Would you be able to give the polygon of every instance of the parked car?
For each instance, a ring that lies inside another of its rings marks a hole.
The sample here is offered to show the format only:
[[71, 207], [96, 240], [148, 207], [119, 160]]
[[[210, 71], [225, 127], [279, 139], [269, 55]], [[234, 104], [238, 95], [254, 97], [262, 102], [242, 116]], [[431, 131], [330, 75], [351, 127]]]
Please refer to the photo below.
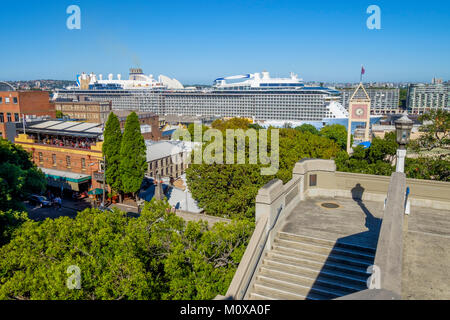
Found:
[[31, 195], [29, 198], [29, 203], [32, 204], [37, 205], [41, 207], [49, 207], [53, 204], [44, 196], [36, 195]]

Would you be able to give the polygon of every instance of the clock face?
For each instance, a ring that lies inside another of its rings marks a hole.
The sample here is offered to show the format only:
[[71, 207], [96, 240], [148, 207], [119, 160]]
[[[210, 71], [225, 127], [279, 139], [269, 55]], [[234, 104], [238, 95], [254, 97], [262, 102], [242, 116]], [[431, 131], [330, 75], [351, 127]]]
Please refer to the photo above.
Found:
[[368, 105], [364, 104], [355, 104], [353, 105], [352, 106], [352, 118], [354, 119], [365, 120], [367, 117], [368, 112], [367, 111], [368, 109]]

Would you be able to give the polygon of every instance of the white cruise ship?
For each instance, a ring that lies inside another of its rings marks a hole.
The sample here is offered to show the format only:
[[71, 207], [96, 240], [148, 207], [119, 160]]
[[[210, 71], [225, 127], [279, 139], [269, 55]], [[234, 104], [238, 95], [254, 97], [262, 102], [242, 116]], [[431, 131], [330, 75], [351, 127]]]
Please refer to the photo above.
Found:
[[255, 73], [217, 78], [213, 83], [212, 87], [204, 89], [186, 88], [178, 81], [165, 76], [159, 76], [157, 80], [150, 76], [145, 76], [140, 69], [131, 69], [129, 80], [122, 80], [119, 75], [115, 80], [110, 73], [107, 80], [94, 74], [78, 76], [78, 87], [58, 91], [56, 99], [76, 99], [80, 96], [87, 96], [90, 100], [112, 101], [112, 108], [118, 110], [129, 110], [146, 111], [153, 112], [159, 115], [178, 115], [210, 117], [240, 117], [253, 118], [256, 122], [275, 123], [289, 123], [293, 124], [310, 123], [319, 127], [331, 122], [346, 124], [348, 117], [348, 112], [340, 103], [340, 92], [334, 89], [320, 86], [306, 86], [298, 76], [292, 73], [289, 78], [271, 78], [268, 72]]

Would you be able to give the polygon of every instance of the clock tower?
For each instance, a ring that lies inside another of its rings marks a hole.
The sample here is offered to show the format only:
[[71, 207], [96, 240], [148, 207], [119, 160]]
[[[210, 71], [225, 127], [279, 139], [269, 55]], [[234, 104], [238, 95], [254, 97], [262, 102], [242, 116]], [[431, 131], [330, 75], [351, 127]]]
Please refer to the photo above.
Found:
[[370, 108], [371, 102], [370, 98], [361, 82], [358, 86], [353, 94], [350, 99], [349, 104], [348, 134], [347, 139], [347, 152], [349, 153], [351, 149], [351, 144], [350, 146], [351, 138], [351, 128], [353, 122], [365, 122], [365, 128], [364, 141], [369, 141], [370, 113]]

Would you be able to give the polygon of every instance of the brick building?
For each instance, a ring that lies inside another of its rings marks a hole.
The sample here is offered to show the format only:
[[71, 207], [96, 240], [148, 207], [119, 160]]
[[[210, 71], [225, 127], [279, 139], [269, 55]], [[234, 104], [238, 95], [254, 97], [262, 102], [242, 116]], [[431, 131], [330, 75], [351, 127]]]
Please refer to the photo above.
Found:
[[[156, 141], [160, 140], [162, 135], [159, 126], [159, 117], [155, 113], [147, 112], [135, 112], [138, 116], [141, 127], [141, 132], [145, 140], [152, 140]], [[121, 129], [123, 130], [125, 126], [126, 118], [133, 111], [121, 110], [112, 110], [118, 116], [120, 124]]]
[[47, 121], [35, 122], [26, 126], [24, 133], [19, 134], [15, 139], [15, 143], [22, 146], [25, 150], [31, 153], [33, 162], [46, 174], [48, 181], [48, 185], [70, 191], [84, 191], [94, 188], [102, 188], [103, 180], [102, 166], [103, 161], [102, 154], [102, 142], [100, 138], [102, 134], [102, 128], [100, 124], [80, 122], [51, 120]]
[[50, 102], [49, 91], [17, 91], [11, 86], [5, 83], [0, 83], [0, 138], [7, 138], [5, 122], [21, 122], [23, 115], [27, 115], [46, 116], [55, 117], [55, 106]]
[[79, 101], [67, 101], [55, 100], [55, 110], [60, 111], [66, 116], [72, 119], [77, 119], [92, 123], [105, 123], [111, 111], [111, 102], [89, 101], [85, 100]]

